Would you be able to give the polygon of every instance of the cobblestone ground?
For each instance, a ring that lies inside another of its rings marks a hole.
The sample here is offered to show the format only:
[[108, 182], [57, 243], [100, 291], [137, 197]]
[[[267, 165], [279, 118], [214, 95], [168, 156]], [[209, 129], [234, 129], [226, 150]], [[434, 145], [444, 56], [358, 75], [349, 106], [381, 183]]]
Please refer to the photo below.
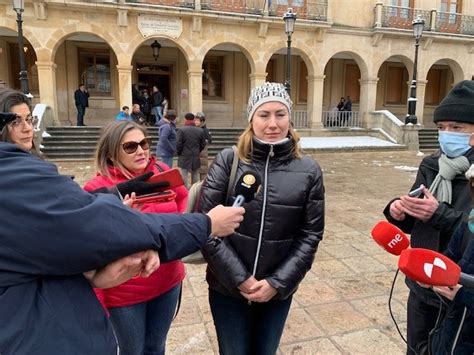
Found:
[[[282, 339], [278, 354], [403, 354], [405, 347], [390, 318], [387, 304], [390, 287], [396, 268], [396, 258], [385, 252], [371, 240], [370, 231], [377, 221], [383, 218], [382, 210], [390, 199], [408, 191], [415, 178], [417, 166], [422, 159], [413, 152], [372, 152], [338, 153], [315, 153], [315, 158], [323, 168], [326, 191], [326, 230], [313, 266], [296, 293]], [[204, 278], [205, 266], [188, 266], [181, 309], [170, 331], [167, 346], [168, 354], [217, 354], [217, 341], [207, 300], [207, 285]], [[406, 305], [407, 290], [400, 276], [395, 286], [392, 310], [403, 333], [406, 328]], [[95, 174], [91, 162], [57, 162], [61, 172], [75, 175], [77, 183], [82, 184]]]

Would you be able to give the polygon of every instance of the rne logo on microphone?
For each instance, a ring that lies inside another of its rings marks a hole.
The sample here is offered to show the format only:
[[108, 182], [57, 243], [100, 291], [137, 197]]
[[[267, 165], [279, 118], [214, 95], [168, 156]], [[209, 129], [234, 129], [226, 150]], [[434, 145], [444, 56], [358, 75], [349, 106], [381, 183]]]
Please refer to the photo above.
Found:
[[434, 263], [425, 263], [424, 266], [424, 271], [426, 275], [430, 278], [432, 277], [433, 270], [434, 266], [438, 267], [444, 270], [447, 270], [447, 267], [444, 261], [437, 257], [436, 256], [433, 262]]
[[400, 234], [396, 234], [394, 238], [388, 243], [388, 247], [393, 248], [400, 242], [403, 240], [402, 236]]

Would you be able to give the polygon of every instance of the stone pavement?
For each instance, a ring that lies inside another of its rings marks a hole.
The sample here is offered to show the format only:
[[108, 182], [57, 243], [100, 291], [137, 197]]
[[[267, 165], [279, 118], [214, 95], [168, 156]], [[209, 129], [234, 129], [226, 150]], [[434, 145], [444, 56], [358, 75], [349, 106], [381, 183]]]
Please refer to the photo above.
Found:
[[[415, 178], [417, 167], [422, 158], [413, 152], [399, 151], [317, 153], [313, 155], [323, 168], [326, 191], [326, 230], [311, 271], [307, 275], [295, 295], [280, 346], [279, 354], [403, 354], [405, 347], [390, 318], [387, 303], [391, 284], [396, 268], [397, 259], [380, 248], [371, 240], [370, 231], [377, 221], [383, 218], [382, 210], [390, 199], [408, 191]], [[184, 283], [183, 298], [180, 313], [175, 320], [168, 336], [167, 348], [168, 354], [217, 354], [217, 341], [207, 300], [207, 285], [204, 278], [205, 266], [187, 266], [187, 278]], [[403, 333], [406, 329], [406, 304], [407, 290], [403, 281], [403, 277], [399, 277], [395, 287], [391, 308]], [[92, 163], [57, 162], [61, 172], [75, 175], [77, 182], [81, 184], [94, 175]]]

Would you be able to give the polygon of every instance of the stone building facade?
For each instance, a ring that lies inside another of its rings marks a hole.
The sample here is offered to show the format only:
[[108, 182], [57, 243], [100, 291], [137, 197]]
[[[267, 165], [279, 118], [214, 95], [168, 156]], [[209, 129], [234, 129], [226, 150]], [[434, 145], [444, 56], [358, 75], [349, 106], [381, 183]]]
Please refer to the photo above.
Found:
[[[49, 105], [57, 122], [64, 125], [74, 124], [76, 113], [73, 95], [80, 82], [85, 82], [91, 94], [86, 123], [100, 125], [112, 119], [122, 106], [132, 104], [132, 84], [138, 84], [139, 90], [148, 89], [156, 82], [168, 98], [169, 106], [179, 113], [206, 111], [210, 127], [242, 127], [246, 125], [245, 112], [246, 102], [251, 88], [267, 80], [285, 82], [287, 36], [284, 31], [283, 13], [291, 6], [298, 16], [292, 39], [291, 71], [292, 97], [295, 104], [295, 126], [303, 128], [319, 129], [326, 126], [341, 96], [353, 98], [354, 126], [363, 127], [372, 111], [387, 110], [403, 121], [407, 108], [407, 99], [413, 70], [414, 42], [411, 22], [417, 15], [425, 19], [425, 30], [421, 39], [418, 64], [417, 115], [420, 123], [430, 126], [432, 111], [454, 83], [474, 76], [474, 1], [446, 0], [362, 0], [355, 2], [351, 0], [261, 0], [220, 1], [216, 0], [30, 0], [26, 0], [23, 25], [30, 90], [35, 101]], [[10, 87], [19, 88], [17, 30], [16, 15], [9, 0], [0, 0], [0, 80]], [[157, 40], [161, 46], [158, 58], [154, 59], [151, 44]]]

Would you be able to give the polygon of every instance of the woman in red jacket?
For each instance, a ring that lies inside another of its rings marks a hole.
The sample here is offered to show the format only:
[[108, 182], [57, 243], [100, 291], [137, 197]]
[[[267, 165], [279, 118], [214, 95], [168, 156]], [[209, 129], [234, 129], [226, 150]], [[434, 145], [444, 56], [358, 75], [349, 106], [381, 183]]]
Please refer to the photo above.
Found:
[[[152, 274], [148, 278], [136, 277], [118, 286], [107, 289], [95, 289], [97, 296], [108, 310], [117, 338], [121, 354], [164, 354], [165, 350], [166, 337], [171, 324], [178, 301], [181, 289], [181, 283], [185, 275], [184, 265], [180, 260], [163, 264]], [[150, 141], [144, 127], [132, 122], [112, 122], [105, 127], [98, 144], [95, 158], [98, 172], [95, 178], [90, 181], [84, 186], [85, 190], [89, 191], [114, 185], [150, 171], [158, 173], [169, 169], [166, 165], [158, 162], [150, 154]], [[176, 194], [175, 200], [155, 203], [147, 203], [141, 206], [141, 211], [145, 213], [180, 213], [184, 211], [187, 203], [188, 192], [184, 186], [173, 189]]]

